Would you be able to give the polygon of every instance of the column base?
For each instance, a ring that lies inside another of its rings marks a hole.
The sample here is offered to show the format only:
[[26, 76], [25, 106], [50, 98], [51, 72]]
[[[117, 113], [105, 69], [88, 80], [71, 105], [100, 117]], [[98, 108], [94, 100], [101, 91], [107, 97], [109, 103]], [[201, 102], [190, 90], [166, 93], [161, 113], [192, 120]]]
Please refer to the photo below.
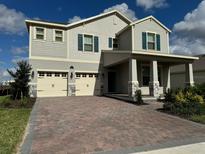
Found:
[[159, 81], [153, 81], [155, 82], [150, 82], [149, 85], [150, 95], [155, 97], [158, 98], [159, 96]]
[[76, 88], [75, 84], [68, 84], [68, 96], [75, 96]]
[[191, 87], [195, 86], [194, 85], [194, 82], [185, 82], [185, 86], [186, 88]]
[[130, 98], [133, 98], [135, 95], [136, 90], [140, 89], [139, 88], [139, 82], [137, 81], [128, 81], [128, 93]]

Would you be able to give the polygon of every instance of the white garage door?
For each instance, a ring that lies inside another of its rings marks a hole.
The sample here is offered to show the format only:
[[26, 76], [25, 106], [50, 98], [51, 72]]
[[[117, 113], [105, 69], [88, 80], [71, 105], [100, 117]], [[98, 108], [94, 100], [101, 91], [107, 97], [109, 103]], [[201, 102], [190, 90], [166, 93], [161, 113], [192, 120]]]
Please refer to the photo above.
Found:
[[76, 87], [76, 96], [84, 96], [88, 95], [86, 96], [99, 95], [100, 93], [100, 82], [98, 76], [98, 74], [91, 74], [81, 73], [77, 73], [76, 76], [76, 81], [75, 79]]
[[61, 96], [67, 96], [67, 73], [49, 72], [38, 72], [37, 87], [37, 96], [40, 97], [44, 97]]

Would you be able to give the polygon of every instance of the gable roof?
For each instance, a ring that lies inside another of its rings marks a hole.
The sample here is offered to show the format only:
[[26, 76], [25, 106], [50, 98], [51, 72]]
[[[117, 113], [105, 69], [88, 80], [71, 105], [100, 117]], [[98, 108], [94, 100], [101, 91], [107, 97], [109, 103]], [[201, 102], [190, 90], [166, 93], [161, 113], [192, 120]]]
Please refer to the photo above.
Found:
[[143, 22], [149, 19], [152, 19], [153, 20], [166, 30], [171, 33], [171, 30], [164, 25], [158, 20], [153, 16], [151, 16], [153, 15], [146, 17], [131, 23], [130, 26]]
[[25, 20], [25, 21], [27, 25], [27, 27], [30, 23], [37, 24], [52, 26], [62, 27], [63, 28], [67, 28], [80, 24], [94, 20], [96, 20], [112, 14], [116, 14], [120, 16], [125, 21], [126, 21], [129, 25], [132, 21], [129, 19], [124, 15], [118, 11], [117, 10], [113, 10], [108, 12], [102, 13], [100, 14], [95, 16], [84, 19], [81, 20], [73, 23], [63, 24], [61, 23], [51, 22], [40, 20], [29, 20], [31, 19]]

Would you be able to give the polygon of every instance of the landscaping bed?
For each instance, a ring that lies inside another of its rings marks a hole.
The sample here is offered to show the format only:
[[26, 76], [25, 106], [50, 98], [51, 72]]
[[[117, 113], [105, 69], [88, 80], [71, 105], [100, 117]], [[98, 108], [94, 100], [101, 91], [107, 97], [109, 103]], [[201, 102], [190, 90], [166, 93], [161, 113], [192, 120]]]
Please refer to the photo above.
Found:
[[168, 91], [165, 95], [165, 98], [163, 107], [162, 111], [170, 114], [174, 115], [193, 121], [200, 123], [205, 124], [205, 84], [201, 84], [203, 85], [196, 85], [198, 86], [183, 89], [179, 89], [175, 91], [169, 90]]
[[21, 142], [26, 126], [28, 122], [29, 117], [32, 107], [33, 106], [35, 102], [35, 98], [29, 98], [18, 100], [13, 100], [8, 96], [0, 96], [0, 153], [10, 154], [11, 153], [16, 153], [18, 144]]

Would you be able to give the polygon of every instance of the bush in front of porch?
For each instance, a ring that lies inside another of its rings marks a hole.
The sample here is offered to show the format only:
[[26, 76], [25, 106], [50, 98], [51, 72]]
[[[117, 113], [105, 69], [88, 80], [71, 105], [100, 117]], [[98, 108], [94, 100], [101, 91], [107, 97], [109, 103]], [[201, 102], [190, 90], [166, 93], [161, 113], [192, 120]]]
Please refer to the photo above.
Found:
[[[194, 86], [196, 87], [192, 87], [183, 89], [179, 89], [176, 91], [175, 92], [169, 89], [166, 93], [163, 107], [165, 111], [173, 114], [181, 116], [185, 118], [190, 119], [194, 121], [199, 122], [201, 119], [203, 124], [205, 121], [205, 103], [203, 97], [204, 96], [201, 96], [201, 91], [202, 92], [198, 87], [202, 88], [200, 87], [202, 86]], [[197, 117], [195, 116], [200, 116], [202, 117], [192, 118], [193, 117]], [[196, 119], [198, 120], [193, 120]]]

